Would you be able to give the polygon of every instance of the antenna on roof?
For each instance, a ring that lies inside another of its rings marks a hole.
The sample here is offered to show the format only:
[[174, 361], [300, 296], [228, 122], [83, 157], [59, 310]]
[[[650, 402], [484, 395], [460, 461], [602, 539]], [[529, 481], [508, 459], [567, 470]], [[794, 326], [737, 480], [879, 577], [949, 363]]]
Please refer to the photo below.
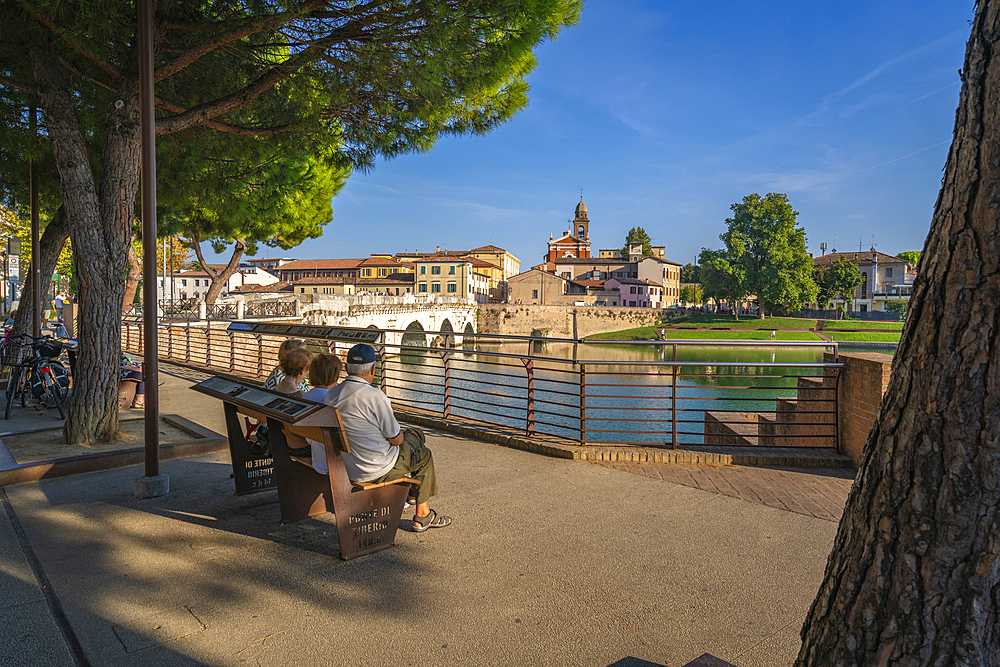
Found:
[[835, 236], [834, 239], [834, 246], [832, 250], [833, 253], [836, 253], [836, 241], [837, 241], [839, 237]]

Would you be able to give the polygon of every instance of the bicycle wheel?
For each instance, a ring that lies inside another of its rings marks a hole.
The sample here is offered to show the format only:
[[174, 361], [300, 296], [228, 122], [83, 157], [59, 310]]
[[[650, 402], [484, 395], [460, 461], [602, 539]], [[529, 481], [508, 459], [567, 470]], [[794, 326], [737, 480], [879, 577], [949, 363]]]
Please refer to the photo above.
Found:
[[26, 408], [31, 394], [31, 375], [37, 373], [37, 369], [31, 368], [33, 369], [23, 369], [20, 376], [20, 381], [18, 384], [17, 390], [22, 408]]
[[62, 405], [62, 400], [59, 394], [56, 383], [53, 379], [50, 373], [44, 373], [42, 377], [45, 384], [46, 404], [50, 407], [54, 404], [58, 410], [61, 419], [65, 419], [65, 414]]
[[6, 390], [5, 413], [4, 419], [9, 419], [18, 385], [20, 381], [21, 368], [17, 366], [11, 366]]

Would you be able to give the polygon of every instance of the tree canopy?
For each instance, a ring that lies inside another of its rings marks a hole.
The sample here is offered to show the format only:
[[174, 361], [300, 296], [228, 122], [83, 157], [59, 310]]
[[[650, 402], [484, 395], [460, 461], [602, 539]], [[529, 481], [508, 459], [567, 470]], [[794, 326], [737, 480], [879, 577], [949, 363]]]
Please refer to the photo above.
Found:
[[[197, 139], [184, 139], [194, 172], [206, 162], [193, 152], [197, 144], [243, 161], [241, 153], [215, 144], [220, 133], [273, 147], [270, 141], [329, 147], [306, 160], [290, 160], [299, 169], [315, 167], [298, 194], [315, 194], [352, 168], [370, 169], [378, 159], [427, 150], [442, 136], [489, 133], [527, 104], [527, 74], [536, 66], [533, 49], [579, 19], [581, 0], [370, 0], [291, 0], [281, 3], [157, 3], [153, 19], [156, 133], [162, 140], [181, 132], [202, 133]], [[0, 13], [6, 29], [0, 75], [0, 118], [21, 153], [38, 153], [54, 165], [77, 261], [82, 345], [66, 431], [70, 441], [109, 440], [117, 430], [117, 356], [120, 346], [119, 322], [139, 179], [139, 60], [136, 18], [129, 4], [75, 0], [57, 3], [22, 3], [0, 0]], [[40, 135], [31, 133], [24, 110], [34, 100], [41, 110]], [[197, 211], [174, 208], [172, 213], [182, 219]], [[248, 151], [249, 160], [267, 152]]]
[[740, 275], [744, 294], [757, 295], [761, 319], [765, 316], [765, 310], [784, 314], [792, 312], [815, 300], [818, 288], [812, 279], [812, 260], [807, 251], [805, 229], [796, 225], [797, 212], [793, 210], [784, 194], [770, 193], [763, 197], [755, 193], [744, 197], [742, 202], [731, 205], [734, 216], [726, 220], [728, 230], [719, 237], [725, 243], [728, 262]]
[[696, 283], [700, 282], [699, 273], [699, 266], [689, 263], [683, 266], [680, 271], [680, 283]]
[[814, 280], [818, 286], [817, 302], [821, 308], [825, 308], [833, 298], [843, 298], [862, 282], [862, 275], [858, 268], [858, 260], [847, 260], [842, 256], [837, 262], [824, 267], [817, 267], [814, 271]]
[[731, 263], [725, 251], [702, 248], [699, 258], [699, 271], [703, 293], [702, 301], [713, 300], [717, 303], [724, 301], [728, 302], [733, 308], [734, 316], [738, 319], [738, 310], [735, 303], [746, 297], [746, 286], [743, 272], [740, 266]]
[[921, 251], [904, 251], [896, 254], [895, 256], [905, 260], [915, 268], [921, 255]]
[[632, 243], [642, 243], [642, 256], [652, 256], [651, 236], [641, 227], [632, 227], [626, 236], [624, 245], [621, 251], [621, 256], [625, 258], [629, 257], [629, 245]]

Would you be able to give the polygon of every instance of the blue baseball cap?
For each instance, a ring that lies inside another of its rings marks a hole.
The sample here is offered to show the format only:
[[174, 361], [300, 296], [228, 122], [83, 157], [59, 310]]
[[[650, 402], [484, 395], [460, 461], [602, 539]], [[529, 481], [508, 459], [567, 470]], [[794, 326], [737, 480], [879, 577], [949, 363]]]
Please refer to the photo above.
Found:
[[376, 353], [372, 346], [365, 344], [358, 344], [349, 349], [347, 356], [347, 363], [354, 364], [366, 364], [376, 362]]

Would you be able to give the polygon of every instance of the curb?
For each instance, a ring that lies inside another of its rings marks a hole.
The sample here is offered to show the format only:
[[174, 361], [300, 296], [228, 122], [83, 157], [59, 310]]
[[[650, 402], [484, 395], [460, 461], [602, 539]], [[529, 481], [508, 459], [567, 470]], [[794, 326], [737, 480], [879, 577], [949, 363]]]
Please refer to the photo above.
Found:
[[756, 452], [732, 453], [631, 446], [584, 446], [542, 442], [519, 436], [512, 436], [502, 432], [451, 422], [444, 419], [396, 411], [396, 417], [400, 421], [510, 448], [533, 452], [556, 458], [593, 462], [668, 463], [695, 465], [730, 465], [782, 467], [854, 468], [850, 458], [828, 450], [815, 451], [808, 456], [791, 453]]

